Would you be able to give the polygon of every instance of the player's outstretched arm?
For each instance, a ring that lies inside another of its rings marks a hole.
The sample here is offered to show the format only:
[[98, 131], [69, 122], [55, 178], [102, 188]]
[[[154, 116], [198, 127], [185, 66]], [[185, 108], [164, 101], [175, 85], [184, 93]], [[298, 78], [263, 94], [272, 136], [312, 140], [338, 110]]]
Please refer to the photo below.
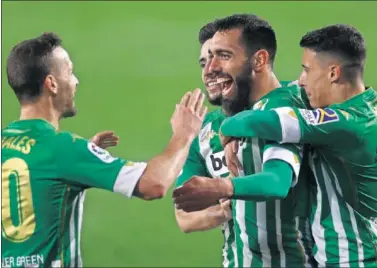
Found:
[[232, 138], [253, 137], [258, 137], [262, 139], [276, 141], [283, 143], [294, 143], [320, 145], [324, 145], [343, 144], [350, 146], [350, 144], [358, 144], [358, 141], [363, 134], [357, 127], [358, 115], [351, 111], [347, 112], [336, 108], [320, 108], [313, 110], [302, 109], [294, 107], [281, 107], [267, 111], [245, 111], [225, 120], [220, 129], [222, 137], [222, 143], [224, 147]]
[[[287, 196], [290, 188], [296, 185], [300, 168], [300, 147], [295, 145], [289, 144], [280, 145], [275, 143], [265, 145], [263, 156], [263, 168], [261, 172], [251, 175], [246, 176], [242, 174], [238, 174], [240, 169], [230, 172], [237, 177], [230, 179], [209, 179], [204, 177], [194, 176], [181, 187], [174, 190], [173, 195], [177, 208], [189, 212], [201, 210], [210, 207], [220, 199], [235, 199], [259, 201], [263, 201], [283, 199]], [[235, 155], [238, 153], [228, 146], [225, 149], [226, 160], [229, 167], [229, 154]]]
[[174, 199], [177, 208], [189, 212], [197, 211], [205, 209], [211, 206], [219, 200], [224, 198], [229, 199], [235, 199], [259, 201], [264, 201], [280, 199], [284, 199], [288, 193], [292, 183], [293, 172], [289, 164], [280, 160], [270, 160], [265, 163], [262, 172], [247, 176], [242, 176], [231, 179], [213, 179], [195, 176], [189, 180], [186, 184], [174, 191]]
[[215, 205], [200, 211], [190, 212], [186, 212], [180, 209], [175, 209], [175, 213], [176, 219], [180, 229], [185, 233], [189, 233], [199, 231], [205, 231], [210, 230], [217, 227], [226, 222], [232, 218], [231, 204], [231, 200], [225, 200], [220, 203], [221, 204]]
[[104, 189], [119, 193], [127, 197], [136, 196], [146, 200], [150, 200], [163, 197], [180, 172], [185, 161], [191, 144], [194, 138], [198, 135], [207, 109], [203, 108], [204, 96], [198, 89], [193, 93], [187, 93], [182, 99], [181, 103], [177, 105], [171, 120], [173, 131], [172, 137], [164, 152], [154, 158], [147, 163], [135, 163], [119, 158], [114, 157], [107, 151], [97, 146], [92, 142], [70, 133], [62, 132], [56, 135], [56, 164], [58, 167], [58, 177], [67, 182], [67, 184], [79, 185], [85, 188], [95, 188]]
[[258, 137], [265, 140], [282, 141], [282, 126], [280, 122], [278, 114], [272, 110], [268, 111], [257, 111], [247, 110], [249, 111], [244, 111], [226, 119], [225, 119], [220, 128], [222, 143], [224, 147], [229, 141], [230, 137], [239, 138], [247, 138]]
[[189, 152], [190, 146], [194, 139], [199, 133], [207, 108], [203, 107], [204, 95], [198, 88], [193, 93], [189, 92], [182, 98], [181, 102], [177, 105], [174, 113], [171, 119], [171, 123], [173, 132], [172, 138], [162, 154], [157, 156], [148, 162], [145, 171], [141, 176], [134, 190], [134, 195], [146, 200], [151, 200], [163, 197], [178, 176], [183, 167]]

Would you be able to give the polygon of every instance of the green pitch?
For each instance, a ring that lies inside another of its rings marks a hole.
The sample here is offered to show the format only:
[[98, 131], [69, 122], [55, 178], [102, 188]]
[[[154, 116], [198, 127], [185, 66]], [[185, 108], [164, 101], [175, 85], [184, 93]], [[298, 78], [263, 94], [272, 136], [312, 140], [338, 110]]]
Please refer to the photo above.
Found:
[[[199, 67], [197, 63], [199, 48], [197, 41], [197, 32], [204, 23], [214, 18], [242, 12], [252, 12], [266, 18], [276, 30], [278, 39], [278, 52], [275, 67], [280, 80], [291, 80], [297, 78], [301, 69], [301, 50], [298, 46], [299, 39], [306, 31], [332, 23], [350, 23], [359, 28], [365, 36], [369, 50], [365, 79], [368, 84], [377, 88], [377, 79], [373, 72], [377, 65], [377, 40], [373, 23], [377, 2], [354, 2], [145, 2], [4, 2], [2, 8], [2, 127], [19, 116], [18, 104], [6, 81], [5, 68], [6, 56], [14, 44], [26, 38], [30, 38], [47, 31], [55, 31], [62, 37], [75, 65], [75, 71], [81, 83], [78, 89], [76, 101], [79, 111], [77, 117], [62, 122], [61, 128], [89, 137], [96, 132], [107, 129], [116, 131], [121, 136], [121, 144], [111, 152], [132, 160], [145, 160], [160, 152], [168, 140], [171, 132], [169, 122], [174, 105], [185, 91], [202, 86]], [[160, 201], [148, 202], [137, 200], [126, 200], [120, 196], [102, 191], [89, 190], [85, 207], [83, 229], [82, 250], [85, 266], [121, 266], [125, 267], [146, 266], [184, 266], [188, 267], [221, 266], [222, 237], [220, 228], [210, 232], [185, 235], [180, 232], [175, 222], [172, 200], [169, 196]]]

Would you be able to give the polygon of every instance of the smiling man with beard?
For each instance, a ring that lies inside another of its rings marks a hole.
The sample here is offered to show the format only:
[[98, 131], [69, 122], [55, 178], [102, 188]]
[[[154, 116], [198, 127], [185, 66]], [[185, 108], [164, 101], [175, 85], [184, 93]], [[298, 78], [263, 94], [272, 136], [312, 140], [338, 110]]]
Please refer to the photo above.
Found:
[[[232, 212], [235, 225], [235, 265], [242, 267], [307, 267], [311, 265], [311, 234], [307, 233], [308, 221], [296, 216], [295, 209], [296, 201], [294, 191], [300, 186], [299, 192], [309, 191], [306, 185], [297, 184], [302, 158], [302, 147], [288, 144], [284, 145], [259, 139], [245, 139], [240, 145], [239, 156], [244, 165], [238, 177], [231, 179], [213, 179], [200, 175], [194, 176], [174, 191], [173, 196], [177, 209], [189, 212], [202, 210], [215, 204], [222, 198], [232, 198]], [[276, 51], [276, 39], [274, 31], [266, 21], [254, 15], [237, 14], [215, 21], [216, 32], [211, 41], [209, 52], [209, 61], [204, 71], [211, 79], [209, 85], [221, 87], [223, 112], [229, 117], [246, 109], [261, 110], [286, 106], [305, 107], [301, 99], [301, 93], [298, 87], [282, 86], [272, 70]], [[225, 165], [223, 148], [218, 142], [219, 126], [212, 124], [205, 124], [199, 136], [198, 149], [202, 154], [212, 150], [205, 161], [214, 165], [207, 165], [210, 169], [211, 174], [215, 171], [222, 171]], [[275, 180], [276, 176], [284, 177], [286, 180]]]
[[[226, 177], [230, 175], [225, 162], [224, 150], [217, 135], [219, 128], [225, 117], [221, 107], [207, 114], [204, 120], [202, 130], [191, 146], [189, 154], [182, 173], [178, 178], [176, 184], [178, 187], [195, 175], [215, 178], [216, 177]], [[200, 211], [191, 212], [175, 209], [176, 220], [181, 230], [186, 233], [209, 230], [222, 225], [222, 230], [224, 238], [223, 254], [223, 267], [234, 267], [238, 266], [235, 262], [236, 250], [235, 245], [234, 226], [230, 205], [230, 200], [225, 201]], [[199, 61], [200, 66], [202, 70], [202, 81], [206, 88], [207, 101], [215, 106], [221, 106], [222, 102], [222, 90], [221, 85], [217, 83], [213, 74], [208, 72], [209, 55], [208, 52], [211, 40], [216, 31], [212, 21], [201, 28], [199, 32], [199, 42], [201, 46]]]

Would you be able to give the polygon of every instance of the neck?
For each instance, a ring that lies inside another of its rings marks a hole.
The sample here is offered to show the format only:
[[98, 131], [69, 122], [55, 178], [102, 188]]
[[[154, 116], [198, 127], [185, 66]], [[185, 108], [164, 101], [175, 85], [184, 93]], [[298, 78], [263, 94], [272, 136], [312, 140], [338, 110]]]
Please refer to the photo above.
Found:
[[58, 112], [51, 107], [48, 102], [41, 100], [37, 100], [39, 101], [35, 103], [31, 103], [23, 104], [21, 105], [21, 109], [20, 120], [35, 119], [43, 119], [47, 121], [53, 125], [58, 131], [59, 127], [59, 120], [60, 116]]
[[363, 82], [359, 81], [354, 85], [348, 84], [344, 84], [336, 86], [332, 89], [332, 104], [340, 103], [344, 102], [353, 97], [365, 91], [365, 86]]
[[267, 94], [277, 88], [281, 87], [281, 85], [275, 74], [271, 71], [265, 71], [267, 72], [262, 72], [256, 75], [256, 79], [254, 79], [253, 84], [253, 90], [251, 90], [250, 95], [250, 100], [251, 104], [253, 104]]

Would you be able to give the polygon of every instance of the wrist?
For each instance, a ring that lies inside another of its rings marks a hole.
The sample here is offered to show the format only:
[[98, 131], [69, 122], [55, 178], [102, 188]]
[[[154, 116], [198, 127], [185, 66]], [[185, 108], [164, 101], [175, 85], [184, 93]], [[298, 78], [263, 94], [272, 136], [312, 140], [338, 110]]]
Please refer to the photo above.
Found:
[[231, 179], [227, 178], [220, 178], [215, 180], [217, 180], [217, 182], [218, 186], [217, 186], [220, 192], [220, 199], [224, 198], [227, 199], [231, 199], [234, 193], [234, 187]]
[[187, 145], [191, 145], [195, 137], [194, 135], [186, 135], [178, 134], [174, 133], [171, 138], [170, 143], [176, 145], [180, 147], [185, 147]]

